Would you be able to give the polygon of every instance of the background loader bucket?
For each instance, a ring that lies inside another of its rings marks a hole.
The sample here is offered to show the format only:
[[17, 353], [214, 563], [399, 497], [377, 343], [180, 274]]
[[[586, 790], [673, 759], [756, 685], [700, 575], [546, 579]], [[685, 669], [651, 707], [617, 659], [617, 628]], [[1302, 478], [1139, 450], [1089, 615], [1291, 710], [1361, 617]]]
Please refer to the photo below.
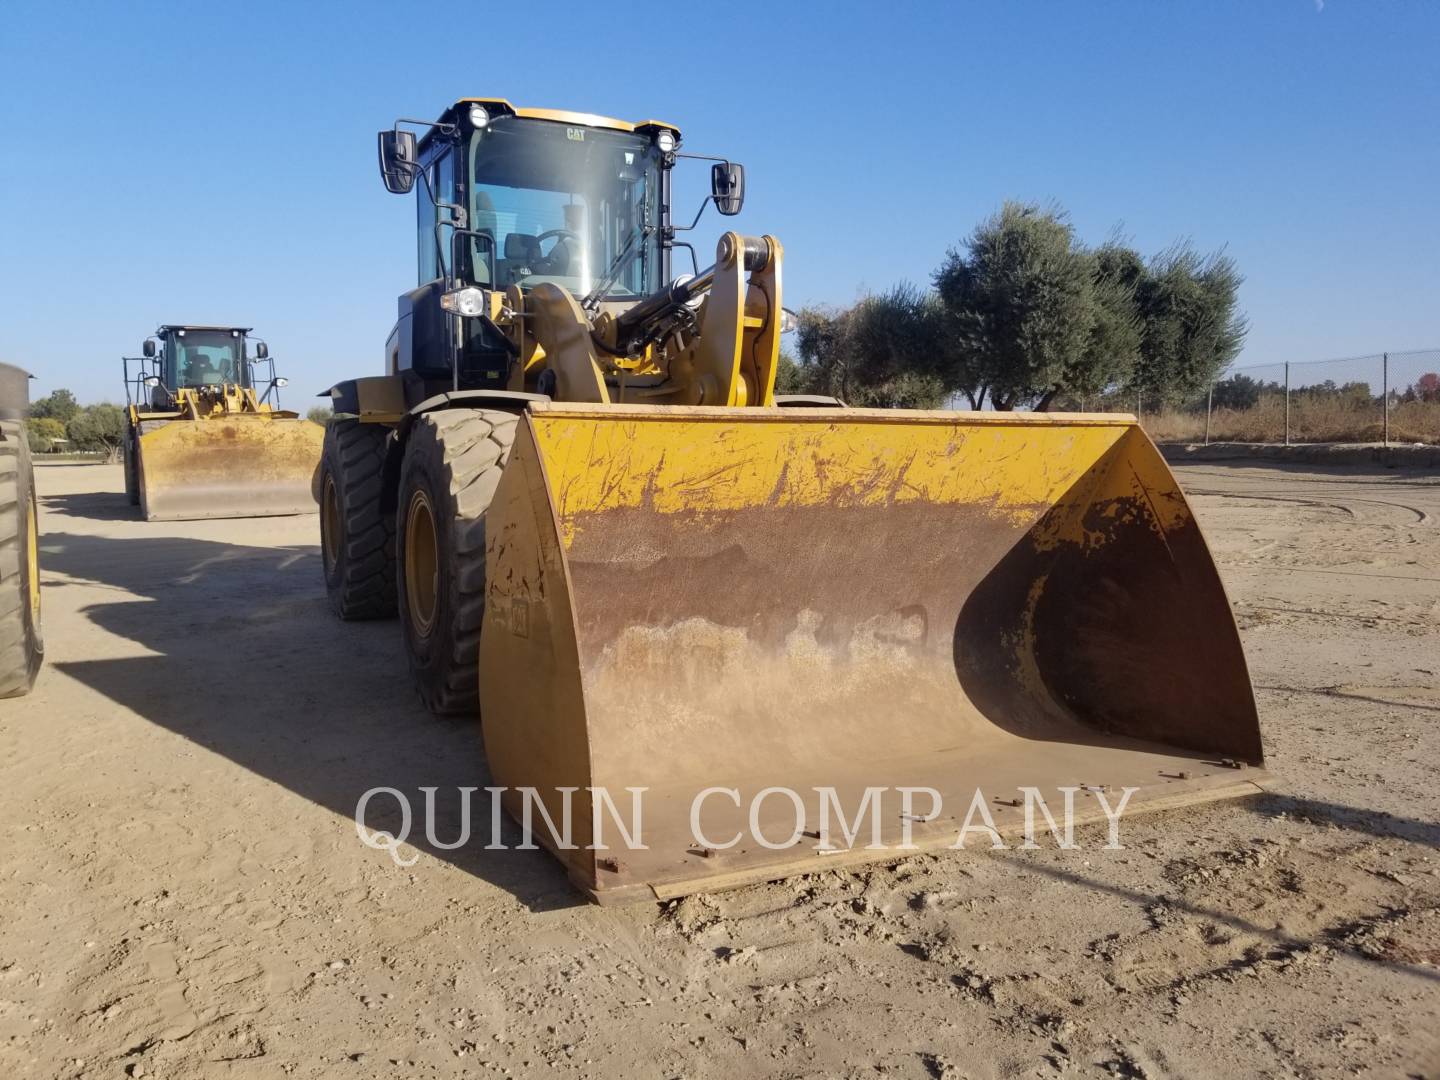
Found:
[[317, 506], [311, 485], [320, 460], [325, 429], [304, 419], [238, 414], [202, 420], [143, 421], [139, 432], [138, 475], [142, 512], [147, 520], [274, 516], [316, 512]]
[[[1265, 778], [1255, 704], [1235, 623], [1211, 556], [1173, 475], [1135, 422], [1127, 416], [549, 405], [531, 406], [487, 517], [487, 609], [481, 643], [481, 719], [495, 785], [534, 788], [557, 826], [571, 787], [574, 849], [555, 841], [533, 805], [536, 839], [555, 850], [575, 881], [599, 901], [670, 896], [901, 855], [906, 837], [917, 849], [952, 846], [979, 790], [1002, 835], [1022, 827], [1021, 787], [1037, 788], [1058, 820], [1070, 786], [1077, 820], [1098, 820], [1134, 787], [1126, 813], [1256, 792]], [[615, 824], [635, 825], [630, 788], [641, 788], [642, 849], [628, 846]], [[587, 789], [605, 788], [620, 814], [597, 812]], [[505, 804], [518, 817], [526, 800], [512, 789]], [[588, 850], [597, 818], [607, 850]], [[853, 839], [841, 835], [841, 818], [862, 827]], [[817, 852], [826, 818], [831, 853]]]

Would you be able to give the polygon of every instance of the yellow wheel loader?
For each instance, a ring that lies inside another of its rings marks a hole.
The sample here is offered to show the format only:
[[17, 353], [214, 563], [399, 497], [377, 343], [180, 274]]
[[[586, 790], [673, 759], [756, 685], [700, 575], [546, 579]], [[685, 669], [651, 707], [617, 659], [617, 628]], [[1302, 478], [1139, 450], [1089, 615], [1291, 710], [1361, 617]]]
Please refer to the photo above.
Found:
[[127, 497], [150, 520], [250, 517], [299, 514], [315, 512], [317, 471], [324, 437], [323, 427], [279, 408], [279, 392], [288, 382], [277, 375], [266, 344], [257, 341], [254, 357], [248, 351], [249, 328], [164, 324], [142, 344], [142, 356], [124, 359], [128, 428], [122, 448]]
[[38, 511], [30, 452], [24, 420], [28, 411], [28, 374], [14, 366], [0, 364], [0, 698], [28, 694], [43, 662], [44, 648], [41, 623], [41, 600], [38, 558]]
[[[399, 124], [378, 139], [385, 186], [417, 198], [418, 284], [401, 297], [384, 374], [336, 384], [321, 476], [323, 561], [330, 598], [341, 618], [399, 617], [413, 679], [435, 712], [479, 712], [492, 783], [589, 896], [601, 901], [668, 897], [953, 845], [976, 800], [1001, 834], [1023, 828], [1032, 792], [1058, 817], [1068, 799], [1075, 820], [1101, 820], [1124, 802], [1129, 813], [1256, 792], [1265, 777], [1255, 704], [1236, 627], [1211, 555], [1176, 480], [1132, 416], [853, 410], [832, 399], [778, 397], [773, 390], [782, 324], [782, 245], [773, 237], [724, 232], [703, 271], [671, 214], [671, 172], [686, 159], [675, 126], [516, 106], [487, 97], [458, 101], [418, 138]], [[712, 158], [711, 201], [723, 215], [741, 210], [745, 176], [739, 164]]]

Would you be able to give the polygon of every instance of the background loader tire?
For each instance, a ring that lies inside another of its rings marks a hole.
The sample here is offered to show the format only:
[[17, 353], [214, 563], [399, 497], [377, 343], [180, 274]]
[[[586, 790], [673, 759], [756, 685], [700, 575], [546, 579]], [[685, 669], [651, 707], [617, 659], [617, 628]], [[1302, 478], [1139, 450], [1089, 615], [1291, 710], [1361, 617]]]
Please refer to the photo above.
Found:
[[39, 615], [38, 568], [35, 552], [37, 512], [29, 448], [22, 422], [4, 421], [0, 423], [0, 519], [0, 698], [23, 695], [31, 689], [43, 659], [43, 642]]
[[397, 615], [394, 514], [382, 511], [383, 475], [389, 427], [346, 419], [332, 421], [326, 428], [319, 481], [321, 551], [328, 596], [335, 614], [343, 620], [384, 619]]
[[399, 607], [404, 640], [417, 690], [428, 708], [436, 714], [478, 713], [479, 642], [485, 595], [485, 515], [512, 447], [518, 416], [505, 412], [475, 409], [448, 409], [422, 416], [410, 431], [401, 471], [396, 525]]

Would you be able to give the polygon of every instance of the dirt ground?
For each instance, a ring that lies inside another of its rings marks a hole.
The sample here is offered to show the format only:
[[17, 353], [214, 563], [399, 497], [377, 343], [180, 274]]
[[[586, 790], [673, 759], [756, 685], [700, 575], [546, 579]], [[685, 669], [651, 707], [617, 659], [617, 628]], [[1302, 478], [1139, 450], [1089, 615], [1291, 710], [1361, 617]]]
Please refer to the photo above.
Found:
[[314, 518], [147, 524], [132, 519], [115, 466], [55, 466], [40, 469], [47, 666], [30, 698], [0, 702], [0, 1077], [385, 1077], [570, 1075], [587, 1077], [1440, 1076], [1440, 476], [1203, 465], [1181, 467], [1235, 602], [1261, 707], [1273, 793], [1124, 823], [1125, 851], [1103, 852], [1104, 828], [1082, 830], [1079, 851], [946, 852], [846, 875], [834, 872], [665, 905], [602, 909], [582, 903], [543, 851], [427, 851], [407, 870], [359, 843], [351, 815], [366, 788], [483, 785], [485, 768], [475, 725], [430, 719], [408, 688], [395, 624], [335, 624], [324, 602]]

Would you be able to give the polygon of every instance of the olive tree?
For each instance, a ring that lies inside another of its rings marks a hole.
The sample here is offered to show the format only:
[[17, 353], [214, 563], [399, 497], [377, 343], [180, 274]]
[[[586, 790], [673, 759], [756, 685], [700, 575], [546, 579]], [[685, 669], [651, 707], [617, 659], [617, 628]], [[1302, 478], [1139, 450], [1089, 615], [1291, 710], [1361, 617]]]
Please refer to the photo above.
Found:
[[1095, 322], [1095, 259], [1077, 243], [1072, 227], [1062, 210], [1009, 201], [997, 213], [982, 223], [960, 249], [952, 248], [933, 278], [944, 310], [950, 347], [943, 377], [946, 391], [969, 395], [977, 408], [984, 403], [986, 392], [994, 409], [1009, 410], [1021, 405], [1045, 405], [1065, 383], [1067, 372], [1082, 364]]
[[1249, 324], [1238, 308], [1238, 291], [1243, 279], [1231, 258], [1222, 252], [1202, 255], [1183, 242], [1154, 257], [1134, 292], [1143, 328], [1139, 356], [1131, 382], [1133, 388], [1171, 403], [1201, 393], [1230, 363], [1242, 348]]

